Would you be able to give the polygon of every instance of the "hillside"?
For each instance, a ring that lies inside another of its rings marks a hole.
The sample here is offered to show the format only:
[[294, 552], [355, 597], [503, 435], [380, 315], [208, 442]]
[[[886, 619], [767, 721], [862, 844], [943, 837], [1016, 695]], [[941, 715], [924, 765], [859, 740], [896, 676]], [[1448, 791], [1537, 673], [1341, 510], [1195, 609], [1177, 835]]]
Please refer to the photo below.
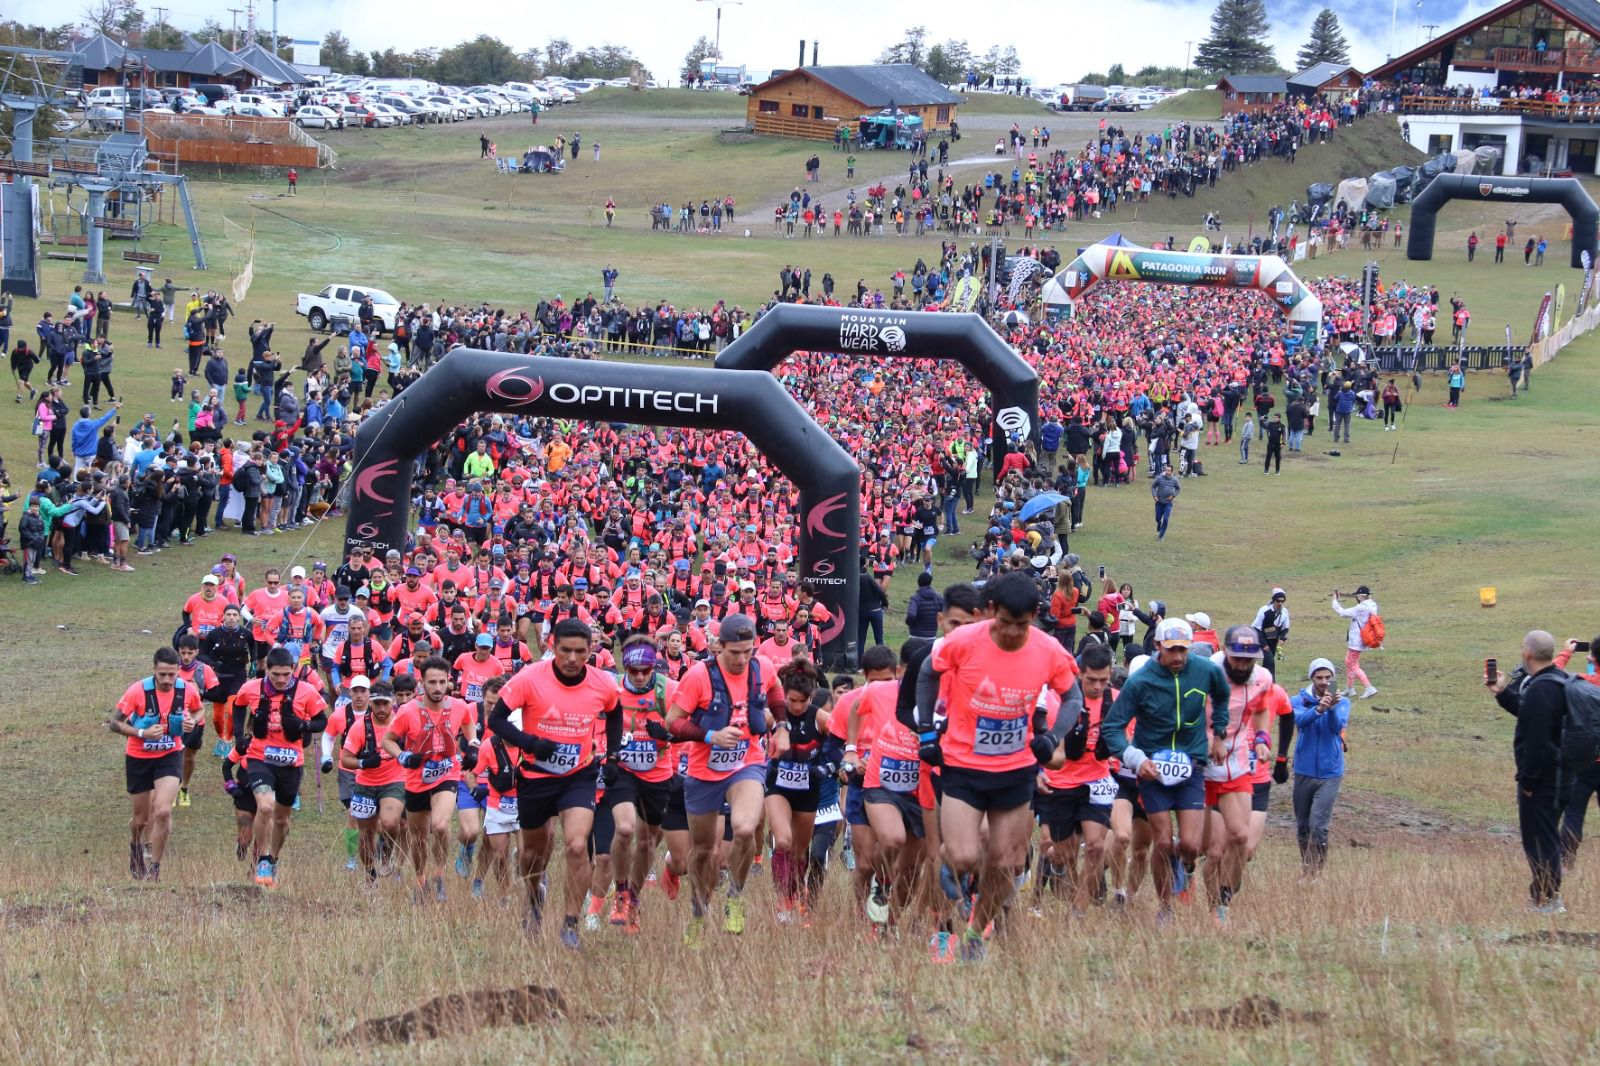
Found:
[[1172, 118], [1217, 119], [1221, 114], [1221, 93], [1217, 90], [1195, 90], [1166, 98], [1142, 114]]
[[[1292, 199], [1305, 200], [1307, 185], [1318, 182], [1334, 183], [1349, 177], [1363, 177], [1404, 164], [1419, 164], [1425, 156], [1403, 141], [1392, 117], [1371, 116], [1336, 132], [1330, 143], [1306, 146], [1298, 152], [1293, 166], [1271, 157], [1241, 170], [1220, 175], [1215, 188], [1200, 189], [1193, 198], [1159, 198], [1138, 206], [1137, 221], [1184, 226], [1184, 233], [1198, 225], [1207, 211], [1219, 212], [1232, 233], [1252, 216], [1259, 226], [1272, 205], [1287, 207]], [[1129, 117], [1124, 127], [1131, 132], [1148, 128], [1153, 111]]]

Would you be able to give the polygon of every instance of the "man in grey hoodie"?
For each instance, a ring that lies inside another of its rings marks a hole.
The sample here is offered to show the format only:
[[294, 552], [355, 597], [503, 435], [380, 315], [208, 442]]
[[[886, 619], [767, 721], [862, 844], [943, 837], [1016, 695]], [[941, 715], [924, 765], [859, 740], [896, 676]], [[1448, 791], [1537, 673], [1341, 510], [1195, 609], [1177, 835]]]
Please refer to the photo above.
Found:
[[1180, 483], [1167, 468], [1163, 468], [1153, 481], [1151, 490], [1155, 503], [1155, 517], [1158, 540], [1164, 540], [1176, 496], [1182, 491]]

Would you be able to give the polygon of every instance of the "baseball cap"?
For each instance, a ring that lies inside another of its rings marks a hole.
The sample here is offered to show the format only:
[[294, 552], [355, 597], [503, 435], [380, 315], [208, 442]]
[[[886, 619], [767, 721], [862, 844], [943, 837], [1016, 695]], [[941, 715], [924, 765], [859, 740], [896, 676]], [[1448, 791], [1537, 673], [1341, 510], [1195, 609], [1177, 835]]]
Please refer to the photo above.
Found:
[[1223, 648], [1227, 655], [1239, 658], [1262, 659], [1264, 654], [1259, 635], [1253, 626], [1240, 624], [1230, 627], [1224, 635]]
[[572, 582], [574, 589], [588, 589], [588, 582], [586, 577], [576, 577]]
[[376, 702], [381, 701], [392, 702], [394, 698], [393, 686], [386, 682], [380, 681], [370, 687], [369, 700]]
[[368, 689], [372, 688], [370, 679], [365, 674], [356, 674], [348, 680], [347, 687], [354, 689]]
[[421, 572], [419, 568], [412, 566], [414, 567], [407, 567], [404, 572], [404, 576], [409, 577], [421, 577]]
[[1331, 673], [1335, 673], [1335, 668], [1332, 662], [1325, 658], [1318, 658], [1311, 661], [1308, 667], [1307, 675], [1308, 681], [1318, 670], [1326, 670]]
[[1280, 599], [1286, 599], [1286, 595], [1285, 590], [1280, 587], [1276, 587], [1272, 590], [1271, 599], [1275, 600]]
[[753, 581], [746, 580], [739, 583], [739, 591], [742, 592], [747, 590], [756, 592], [757, 588]]
[[1147, 664], [1150, 660], [1150, 656], [1141, 654], [1136, 656], [1128, 663], [1127, 671], [1129, 678], [1135, 674]]
[[1154, 636], [1158, 644], [1189, 648], [1193, 642], [1193, 631], [1189, 623], [1181, 619], [1164, 619], [1158, 626]]
[[1201, 629], [1210, 629], [1212, 624], [1208, 614], [1204, 612], [1195, 612], [1184, 616], [1186, 621]]
[[355, 594], [357, 598], [370, 598], [371, 593], [369, 588], [364, 585], [357, 589]]
[[744, 614], [729, 614], [720, 624], [718, 637], [724, 643], [748, 640], [754, 640], [756, 636], [756, 628], [752, 619]]
[[1363, 584], [1357, 587], [1355, 591], [1355, 595], [1371, 595], [1369, 587]]
[[1150, 602], [1149, 606], [1151, 613], [1165, 617], [1166, 612], [1166, 605], [1164, 601], [1156, 600]]
[[478, 634], [475, 640], [475, 647], [481, 648], [486, 647], [493, 648], [495, 640], [493, 635], [486, 632]]
[[215, 574], [207, 573], [202, 578], [201, 584], [219, 585], [219, 579]]
[[335, 594], [336, 599], [349, 599], [352, 595], [351, 589], [345, 585], [336, 587]]
[[642, 643], [631, 646], [624, 651], [622, 658], [622, 665], [626, 668], [637, 668], [641, 669], [652, 668], [656, 665], [657, 658], [655, 649], [651, 645]]
[[327, 571], [327, 562], [318, 560], [313, 565], [313, 571]]
[[290, 570], [289, 575], [290, 579], [299, 578], [303, 579], [307, 576], [305, 568], [301, 566], [295, 566]]
[[711, 605], [709, 599], [702, 598], [695, 601], [694, 606], [699, 607], [703, 606], [710, 607]]

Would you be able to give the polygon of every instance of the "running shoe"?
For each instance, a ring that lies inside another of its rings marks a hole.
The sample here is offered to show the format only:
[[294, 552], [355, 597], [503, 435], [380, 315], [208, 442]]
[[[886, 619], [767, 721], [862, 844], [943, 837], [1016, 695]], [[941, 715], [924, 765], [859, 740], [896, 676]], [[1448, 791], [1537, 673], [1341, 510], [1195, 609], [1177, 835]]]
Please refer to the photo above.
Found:
[[347, 861], [344, 868], [348, 872], [355, 872], [359, 869], [356, 857], [352, 856], [347, 858]]
[[160, 863], [150, 863], [147, 868], [145, 880], [151, 883], [155, 883], [159, 882], [160, 872]]
[[865, 906], [866, 916], [874, 925], [885, 925], [889, 919], [889, 901], [887, 893], [875, 876], [872, 880]]
[[471, 857], [465, 844], [459, 844], [454, 866], [458, 876], [464, 879], [468, 877], [471, 871]]
[[987, 946], [982, 937], [970, 930], [961, 937], [960, 952], [960, 960], [964, 963], [982, 963], [986, 960]]
[[949, 932], [940, 930], [933, 935], [929, 943], [929, 951], [930, 961], [939, 964], [947, 964], [954, 963], [957, 958], [957, 952], [955, 939]]
[[703, 944], [705, 922], [703, 917], [692, 917], [684, 927], [683, 938], [684, 947], [697, 948]]
[[640, 933], [638, 900], [630, 895], [629, 903], [623, 928], [624, 934], [632, 936]]
[[564, 924], [560, 934], [560, 942], [563, 947], [576, 951], [580, 949], [580, 942], [578, 928], [569, 922]]
[[1214, 909], [1213, 918], [1215, 926], [1219, 928], [1226, 926], [1228, 919], [1228, 905], [1224, 904], [1219, 904]]
[[590, 932], [598, 932], [602, 927], [602, 923], [598, 914], [589, 913], [584, 916], [584, 928]]
[[475, 900], [481, 900], [484, 895], [484, 885], [481, 878], [474, 878], [472, 882], [471, 891], [472, 898]]
[[446, 901], [446, 893], [444, 880], [442, 876], [436, 876], [434, 879], [434, 896], [436, 901], [442, 903]]
[[745, 908], [744, 900], [740, 897], [731, 897], [725, 901], [724, 912], [724, 931], [730, 934], [739, 935], [744, 932], [746, 923]]
[[776, 912], [776, 919], [779, 924], [784, 925], [794, 924], [796, 920], [795, 908], [791, 900], [780, 900]]
[[269, 888], [274, 885], [274, 872], [272, 864], [269, 860], [262, 858], [257, 863], [254, 880], [257, 885]]
[[188, 808], [192, 805], [189, 790], [186, 788], [180, 788], [177, 806], [181, 808]]
[[680, 887], [680, 877], [668, 866], [663, 869], [660, 879], [660, 885], [668, 900], [674, 901], [678, 898]]
[[214, 745], [212, 753], [214, 757], [222, 758], [226, 756], [230, 746], [229, 742], [219, 739]]
[[1529, 903], [1528, 908], [1529, 912], [1543, 916], [1556, 916], [1566, 914], [1566, 908], [1558, 895], [1543, 903]]
[[620, 927], [626, 924], [629, 901], [627, 893], [619, 891], [615, 894], [608, 916], [609, 925]]
[[296, 794], [292, 807], [292, 811], [299, 811], [301, 807], [300, 797]]

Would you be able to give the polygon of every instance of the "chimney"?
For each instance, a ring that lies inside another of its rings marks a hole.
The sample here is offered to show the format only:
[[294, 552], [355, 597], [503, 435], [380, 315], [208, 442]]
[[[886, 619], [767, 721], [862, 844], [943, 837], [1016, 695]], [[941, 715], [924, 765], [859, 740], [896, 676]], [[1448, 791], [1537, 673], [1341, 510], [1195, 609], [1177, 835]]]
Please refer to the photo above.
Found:
[[805, 67], [805, 41], [802, 37], [799, 42], [799, 48], [798, 67]]
[[818, 43], [820, 42], [814, 40], [812, 43], [813, 44], [812, 53], [812, 66], [818, 66]]

